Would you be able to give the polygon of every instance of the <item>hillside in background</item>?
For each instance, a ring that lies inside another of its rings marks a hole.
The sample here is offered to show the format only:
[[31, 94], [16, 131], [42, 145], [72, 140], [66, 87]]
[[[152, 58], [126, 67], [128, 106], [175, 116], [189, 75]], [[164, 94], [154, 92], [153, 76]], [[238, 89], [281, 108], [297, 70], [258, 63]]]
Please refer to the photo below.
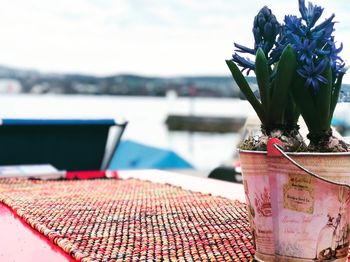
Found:
[[[48, 93], [65, 94], [82, 94], [105, 95], [144, 96], [165, 96], [169, 93], [175, 94], [182, 97], [194, 96], [199, 97], [237, 97], [244, 98], [240, 92], [238, 87], [230, 75], [226, 76], [203, 76], [181, 77], [148, 77], [127, 74], [99, 77], [91, 75], [71, 74], [54, 74], [42, 73], [38, 71], [17, 69], [3, 66], [0, 66], [0, 93], [27, 93], [44, 94]], [[340, 100], [345, 101], [350, 101], [350, 84], [343, 84]], [[258, 94], [255, 77], [245, 77], [257, 95]]]
[[[0, 93], [34, 93], [38, 94], [43, 93], [75, 94], [116, 95], [141, 96], [164, 96], [169, 92], [175, 93], [179, 96], [219, 97], [238, 97], [240, 94], [238, 88], [230, 76], [204, 76], [182, 77], [147, 77], [136, 75], [128, 75], [128, 74], [99, 77], [90, 75], [70, 74], [47, 74], [32, 70], [24, 70], [0, 66]], [[247, 77], [248, 81], [255, 85], [255, 77]]]

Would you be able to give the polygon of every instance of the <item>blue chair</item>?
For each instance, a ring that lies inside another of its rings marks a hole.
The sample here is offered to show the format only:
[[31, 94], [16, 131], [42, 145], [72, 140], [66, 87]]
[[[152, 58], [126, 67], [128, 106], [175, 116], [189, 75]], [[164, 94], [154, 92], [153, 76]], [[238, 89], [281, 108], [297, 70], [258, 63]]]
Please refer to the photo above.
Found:
[[[110, 163], [113, 153], [117, 148], [124, 131], [127, 125], [126, 121], [118, 122], [112, 119], [81, 120], [73, 119], [15, 119], [4, 119], [0, 121], [0, 165], [48, 164], [50, 164], [60, 170], [76, 171], [83, 170], [93, 170], [106, 169]], [[120, 130], [112, 137], [108, 141], [109, 147], [106, 147], [109, 133], [111, 128], [116, 128]]]

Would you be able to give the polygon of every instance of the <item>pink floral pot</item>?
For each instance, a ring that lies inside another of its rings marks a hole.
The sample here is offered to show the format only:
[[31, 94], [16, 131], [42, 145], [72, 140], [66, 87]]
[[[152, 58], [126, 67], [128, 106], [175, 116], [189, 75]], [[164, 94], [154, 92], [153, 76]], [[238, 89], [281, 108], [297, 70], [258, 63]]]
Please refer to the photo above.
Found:
[[273, 230], [272, 210], [270, 192], [271, 192], [269, 180], [268, 162], [267, 153], [265, 152], [251, 151], [239, 151], [243, 178], [243, 183], [245, 191], [247, 207], [248, 211], [251, 230], [253, 235], [256, 252], [255, 256], [258, 259], [269, 261], [274, 261], [275, 254], [275, 250]]
[[350, 231], [350, 191], [349, 187], [350, 179], [350, 153], [319, 154], [309, 153], [293, 153], [287, 155], [305, 168], [318, 175], [310, 174], [295, 165], [282, 155], [274, 157], [267, 156], [267, 152], [245, 151], [240, 151], [240, 155], [244, 186], [251, 227], [256, 247], [256, 259], [266, 261], [347, 261]]

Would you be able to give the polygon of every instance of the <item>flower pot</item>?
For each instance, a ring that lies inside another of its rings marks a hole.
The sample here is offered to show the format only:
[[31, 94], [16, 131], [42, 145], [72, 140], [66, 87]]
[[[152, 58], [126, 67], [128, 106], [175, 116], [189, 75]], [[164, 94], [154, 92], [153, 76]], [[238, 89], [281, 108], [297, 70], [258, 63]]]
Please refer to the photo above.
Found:
[[255, 258], [267, 261], [274, 261], [275, 251], [273, 229], [272, 210], [270, 193], [271, 191], [269, 179], [268, 161], [267, 152], [251, 151], [239, 151], [241, 165], [243, 178], [243, 183], [245, 192], [247, 207], [251, 230], [253, 236], [255, 248]]
[[[240, 157], [250, 223], [256, 246], [256, 259], [266, 261], [347, 261], [347, 257], [349, 245], [350, 190], [348, 185], [350, 181], [350, 153], [319, 154], [309, 153], [292, 153], [286, 156], [269, 157], [266, 152], [240, 151]], [[318, 175], [307, 172], [289, 161], [288, 156], [305, 168]]]

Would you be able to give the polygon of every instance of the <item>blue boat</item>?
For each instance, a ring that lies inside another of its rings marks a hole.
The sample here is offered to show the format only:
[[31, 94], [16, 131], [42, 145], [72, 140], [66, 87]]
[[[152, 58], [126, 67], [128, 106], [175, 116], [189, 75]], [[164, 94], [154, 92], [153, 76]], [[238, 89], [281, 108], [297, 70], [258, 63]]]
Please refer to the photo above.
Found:
[[131, 169], [193, 169], [193, 166], [176, 153], [171, 150], [159, 148], [139, 143], [134, 141], [128, 140], [122, 140], [119, 145], [117, 150], [113, 156], [108, 169], [114, 170]]

